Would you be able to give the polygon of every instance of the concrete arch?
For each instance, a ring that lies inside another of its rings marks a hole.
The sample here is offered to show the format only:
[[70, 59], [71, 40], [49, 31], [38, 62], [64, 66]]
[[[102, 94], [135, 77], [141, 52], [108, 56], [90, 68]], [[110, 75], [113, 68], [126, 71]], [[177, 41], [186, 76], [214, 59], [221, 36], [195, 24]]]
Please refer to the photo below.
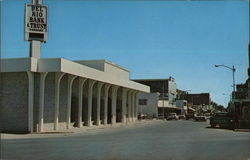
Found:
[[77, 124], [78, 122], [78, 127], [83, 127], [81, 126], [86, 125], [87, 109], [88, 102], [87, 95], [88, 95], [87, 91], [88, 87], [88, 83], [87, 79], [83, 78], [80, 78], [79, 80], [78, 93], [79, 91], [78, 98], [78, 119]]
[[127, 122], [127, 117], [126, 119], [127, 115], [127, 108], [128, 104], [127, 95], [128, 89], [126, 88], [122, 88], [122, 121], [123, 123]]
[[45, 80], [47, 76], [48, 72], [42, 72], [44, 73], [40, 73], [39, 78], [39, 86], [40, 84], [39, 91], [39, 102], [38, 117], [38, 130], [39, 132], [43, 132], [44, 116], [44, 103], [45, 87]]
[[110, 105], [111, 101], [109, 100], [109, 96], [110, 94], [109, 93], [111, 85], [110, 84], [106, 84], [104, 85], [103, 96], [104, 94], [103, 99], [103, 111], [101, 108], [101, 112], [103, 112], [103, 114], [101, 114], [101, 118], [102, 124], [106, 125], [107, 123], [108, 125], [108, 110], [109, 106], [112, 106]]
[[91, 126], [92, 124], [92, 113], [93, 91], [93, 87], [95, 83], [95, 81], [90, 79], [88, 79], [86, 83], [86, 84], [83, 85], [84, 96], [83, 101], [83, 113], [82, 113], [84, 121], [84, 126]]
[[97, 88], [98, 82], [96, 82], [93, 84], [92, 91], [92, 100], [91, 104], [92, 102], [91, 109], [91, 122], [93, 123], [90, 123], [96, 125], [97, 111]]
[[44, 92], [47, 94], [44, 97], [44, 113], [43, 117], [44, 119], [43, 130], [46, 131], [53, 130], [54, 122], [54, 112], [55, 112], [54, 108], [54, 104], [55, 94], [54, 95], [55, 89], [55, 84], [54, 86], [55, 78], [55, 73], [51, 72], [49, 72], [45, 80], [45, 87]]
[[71, 128], [71, 118], [72, 102], [72, 97], [73, 81], [78, 77], [73, 75], [68, 75], [67, 80], [67, 118], [66, 127], [67, 129]]
[[117, 93], [119, 86], [117, 86], [113, 85], [111, 89], [111, 106], [112, 104], [111, 109], [111, 124], [115, 124], [116, 122], [116, 118], [117, 114], [116, 116], [117, 110], [116, 112], [117, 106]]
[[55, 108], [54, 117], [54, 130], [58, 130], [60, 124], [60, 128], [64, 128], [61, 126], [63, 125], [65, 126], [66, 124], [62, 124], [66, 122], [67, 102], [64, 98], [59, 99], [61, 98], [59, 97], [65, 97], [67, 96], [66, 91], [67, 93], [67, 80], [65, 76], [63, 76], [67, 73], [63, 73], [60, 72], [56, 73], [55, 74], [55, 99], [54, 110]]
[[34, 73], [30, 71], [27, 71], [29, 85], [28, 86], [28, 132], [31, 133], [33, 132], [33, 122], [34, 106]]
[[110, 89], [108, 91], [108, 99], [107, 114], [107, 124], [111, 124], [112, 116], [112, 87], [110, 87]]
[[134, 113], [135, 121], [139, 120], [138, 119], [138, 95], [139, 93], [140, 92], [136, 91], [134, 97], [135, 95], [135, 111]]
[[[79, 93], [82, 92], [82, 85], [80, 88], [79, 84], [80, 86], [79, 82], [80, 84], [79, 80], [83, 78], [78, 77], [73, 81], [72, 86], [72, 91], [71, 106], [70, 119], [70, 123], [73, 124], [73, 127], [78, 127], [80, 124], [80, 126], [82, 125], [78, 122], [79, 116]], [[83, 86], [83, 81], [82, 84]], [[81, 113], [80, 115], [82, 115]]]
[[68, 83], [67, 85], [68, 78], [67, 74], [64, 74], [59, 76], [62, 76], [60, 82], [59, 87], [59, 91], [58, 89], [59, 94], [57, 95], [59, 95], [58, 100], [59, 101], [58, 106], [58, 125], [57, 129], [65, 129], [67, 125], [67, 97], [66, 99], [67, 95], [67, 87]]
[[117, 91], [117, 96], [116, 111], [116, 122], [122, 122], [122, 94], [123, 88], [119, 87]]
[[92, 107], [93, 105], [92, 114], [92, 119], [94, 123], [94, 125], [99, 125], [100, 123], [100, 112], [102, 103], [101, 98], [102, 100], [102, 90], [104, 83], [100, 82], [96, 82], [93, 88], [94, 95], [93, 93], [94, 97], [93, 95], [93, 103]]
[[133, 94], [132, 90], [129, 90], [127, 93], [127, 103], [128, 101], [127, 106], [127, 122], [131, 122], [131, 121], [132, 115], [131, 117], [132, 109], [132, 92]]

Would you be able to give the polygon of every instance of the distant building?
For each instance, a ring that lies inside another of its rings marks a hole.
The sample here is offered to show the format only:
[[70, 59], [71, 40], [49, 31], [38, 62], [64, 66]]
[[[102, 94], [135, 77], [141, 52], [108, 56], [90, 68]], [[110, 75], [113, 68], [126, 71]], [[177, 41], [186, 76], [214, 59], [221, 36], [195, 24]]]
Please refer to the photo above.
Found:
[[186, 100], [189, 108], [194, 109], [198, 112], [204, 112], [213, 110], [213, 106], [211, 105], [211, 101], [210, 94], [208, 93], [195, 93], [197, 94], [190, 93], [186, 92], [188, 91], [177, 90], [177, 99], [180, 100]]
[[169, 79], [136, 79], [132, 81], [134, 81], [145, 85], [150, 86], [150, 92], [153, 93], [159, 93], [159, 100], [168, 100], [170, 104], [174, 104], [176, 99], [177, 93], [176, 83], [174, 78], [173, 77], [169, 77]]
[[142, 115], [146, 115], [148, 117], [154, 118], [158, 116], [158, 104], [159, 94], [157, 93], [139, 93], [138, 96], [138, 111], [137, 111], [139, 115], [142, 114]]
[[186, 94], [184, 99], [185, 99], [190, 103], [193, 105], [210, 105], [211, 103], [210, 94], [208, 93], [199, 93], [195, 94]]
[[249, 42], [248, 49], [249, 66], [248, 71], [248, 78], [244, 84], [240, 84], [236, 85], [236, 92], [231, 94], [234, 95], [231, 102], [229, 103], [228, 112], [230, 112], [235, 123], [235, 127], [238, 128], [250, 128], [250, 44]]
[[249, 88], [250, 88], [248, 84], [249, 84], [250, 79], [249, 79], [243, 84], [237, 84], [235, 93], [231, 93], [234, 94], [234, 98], [232, 100], [229, 104], [228, 110], [233, 116], [233, 118], [235, 122], [235, 127], [238, 128], [250, 128], [250, 105]]
[[246, 80], [246, 83], [242, 84], [237, 84], [236, 86], [235, 99], [246, 99], [248, 95], [248, 83]]
[[187, 100], [176, 100], [176, 107], [179, 107], [181, 109], [181, 113], [183, 114], [187, 114], [188, 108], [187, 104]]
[[[137, 79], [133, 80], [133, 81], [146, 85], [150, 87], [150, 92], [153, 93], [157, 93], [159, 94], [158, 101], [158, 106], [157, 104], [158, 110], [158, 114], [166, 114], [171, 112], [175, 112], [179, 114], [181, 113], [181, 109], [177, 107], [176, 108], [177, 89], [175, 79], [172, 77], [167, 78], [169, 79]], [[139, 94], [138, 96], [139, 100], [141, 98]]]

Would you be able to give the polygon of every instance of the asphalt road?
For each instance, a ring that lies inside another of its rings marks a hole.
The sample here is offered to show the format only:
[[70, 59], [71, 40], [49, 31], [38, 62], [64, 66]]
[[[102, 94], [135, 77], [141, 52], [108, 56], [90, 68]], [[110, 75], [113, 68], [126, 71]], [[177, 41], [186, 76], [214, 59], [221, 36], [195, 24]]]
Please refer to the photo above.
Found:
[[209, 122], [177, 121], [155, 121], [142, 125], [136, 125], [127, 127], [100, 129], [83, 133], [60, 135], [56, 135], [45, 137], [39, 137], [39, 135], [35, 137], [29, 138], [6, 139], [2, 139], [1, 144], [1, 159], [18, 160], [207, 160], [250, 160], [250, 132], [236, 132], [228, 130], [207, 128]]

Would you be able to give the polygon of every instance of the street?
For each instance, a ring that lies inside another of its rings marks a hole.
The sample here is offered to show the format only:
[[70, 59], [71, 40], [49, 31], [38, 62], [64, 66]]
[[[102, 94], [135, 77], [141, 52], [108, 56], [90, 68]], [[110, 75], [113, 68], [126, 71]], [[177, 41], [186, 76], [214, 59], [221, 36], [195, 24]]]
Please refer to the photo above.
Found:
[[1, 158], [8, 160], [65, 160], [129, 160], [186, 160], [203, 160], [207, 159], [212, 160], [246, 160], [250, 159], [250, 132], [238, 132], [222, 129], [213, 129], [208, 127], [210, 123], [206, 122], [199, 122], [179, 120], [177, 121], [164, 121], [156, 120], [142, 125], [138, 124], [129, 126], [113, 128], [98, 129], [82, 133], [63, 134], [59, 134], [51, 136], [42, 136], [36, 135], [35, 137], [17, 138], [14, 139], [2, 137], [1, 146]]

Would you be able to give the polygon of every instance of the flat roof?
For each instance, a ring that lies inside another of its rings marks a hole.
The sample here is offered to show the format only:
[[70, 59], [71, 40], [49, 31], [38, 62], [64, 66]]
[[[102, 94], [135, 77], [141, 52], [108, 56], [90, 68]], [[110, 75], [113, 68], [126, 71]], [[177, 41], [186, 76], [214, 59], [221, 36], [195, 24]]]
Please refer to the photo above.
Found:
[[170, 79], [131, 79], [134, 81], [168, 81]]
[[128, 78], [122, 78], [111, 73], [106, 72], [95, 69], [79, 63], [61, 58], [48, 58], [44, 59], [30, 58], [12, 58], [10, 59], [0, 59], [1, 61], [0, 66], [1, 72], [24, 72], [28, 71], [37, 72], [61, 72], [66, 73], [84, 78], [90, 79], [102, 82], [119, 86], [126, 88], [135, 90], [148, 93], [150, 92], [150, 88], [147, 86], [133, 81]]
[[106, 63], [118, 68], [128, 72], [130, 72], [130, 71], [123, 67], [117, 64], [114, 64], [116, 63], [103, 59], [99, 59], [101, 60], [74, 60], [77, 62], [86, 62], [90, 63], [88, 62], [93, 63]]
[[134, 81], [169, 81], [174, 80], [176, 79], [171, 76], [168, 77], [170, 78], [159, 78], [145, 79], [131, 79]]

